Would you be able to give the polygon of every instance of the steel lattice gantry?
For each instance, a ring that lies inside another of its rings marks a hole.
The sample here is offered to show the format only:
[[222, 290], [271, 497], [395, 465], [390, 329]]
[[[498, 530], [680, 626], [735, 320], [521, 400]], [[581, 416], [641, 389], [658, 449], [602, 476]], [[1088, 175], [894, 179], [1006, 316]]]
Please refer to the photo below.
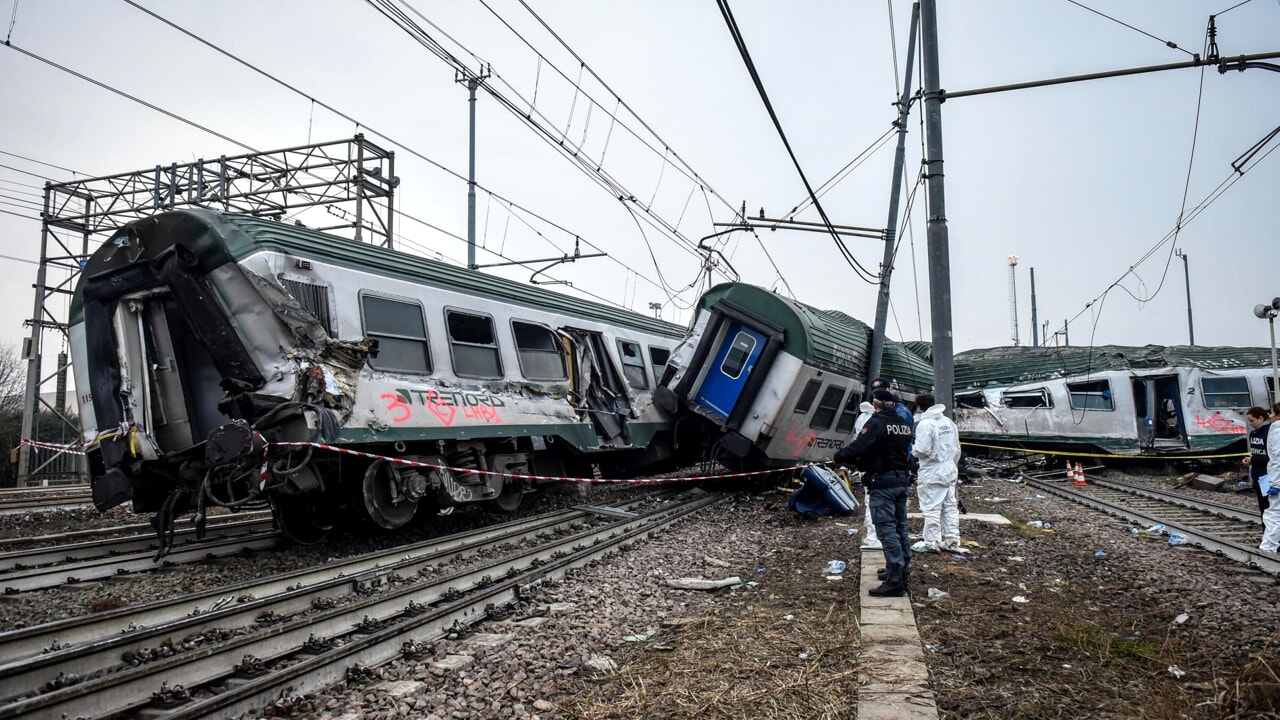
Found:
[[[22, 350], [28, 366], [22, 425], [22, 438], [59, 444], [65, 432], [54, 438], [42, 438], [38, 414], [45, 409], [73, 431], [72, 437], [79, 439], [79, 428], [64, 416], [67, 363], [66, 352], [59, 353], [55, 370], [46, 376], [41, 368], [45, 333], [55, 331], [67, 339], [68, 325], [50, 301], [73, 293], [81, 267], [100, 242], [124, 224], [170, 209], [193, 206], [284, 220], [307, 221], [308, 226], [389, 248], [393, 247], [394, 190], [399, 183], [394, 171], [394, 152], [384, 150], [358, 134], [351, 139], [151, 168], [108, 176], [46, 184], [42, 214], [41, 247], [32, 318], [25, 323], [32, 331]], [[78, 455], [24, 443], [19, 449], [18, 485], [22, 486], [79, 481], [83, 476]], [[52, 402], [41, 397], [48, 382], [56, 383]]]

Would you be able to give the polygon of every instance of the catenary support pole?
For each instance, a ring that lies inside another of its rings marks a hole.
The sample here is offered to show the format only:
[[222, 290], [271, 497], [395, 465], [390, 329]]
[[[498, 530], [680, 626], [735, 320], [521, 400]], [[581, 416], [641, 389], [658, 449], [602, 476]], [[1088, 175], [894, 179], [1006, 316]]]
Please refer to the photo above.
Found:
[[925, 167], [927, 182], [928, 216], [927, 231], [935, 398], [946, 405], [948, 415], [953, 413], [954, 354], [949, 267], [949, 244], [945, 210], [944, 173], [941, 108], [943, 95], [940, 85], [936, 1], [921, 0], [921, 36], [923, 55], [922, 65], [926, 151]]
[[919, 11], [919, 2], [913, 5], [902, 93], [898, 105], [899, 114], [895, 123], [898, 133], [887, 222], [884, 233], [885, 245], [880, 271], [880, 281], [868, 368], [867, 387], [881, 372], [888, 308], [890, 297], [890, 285], [898, 219], [900, 192], [904, 167], [905, 145], [910, 107], [911, 90]]
[[1189, 334], [1189, 345], [1194, 346], [1194, 335], [1191, 298], [1189, 276], [1189, 255], [1178, 248], [1175, 253], [1183, 260], [1184, 266], [1184, 273], [1187, 301], [1188, 330]]
[[1030, 282], [1030, 301], [1031, 313], [1032, 347], [1039, 347], [1039, 329], [1038, 322], [1034, 267], [1029, 268]]
[[475, 170], [476, 124], [476, 90], [480, 81], [477, 76], [472, 75], [467, 78], [466, 82], [469, 93], [469, 141], [468, 210], [468, 248], [467, 267], [473, 270], [476, 266], [476, 226], [475, 217], [476, 213]]

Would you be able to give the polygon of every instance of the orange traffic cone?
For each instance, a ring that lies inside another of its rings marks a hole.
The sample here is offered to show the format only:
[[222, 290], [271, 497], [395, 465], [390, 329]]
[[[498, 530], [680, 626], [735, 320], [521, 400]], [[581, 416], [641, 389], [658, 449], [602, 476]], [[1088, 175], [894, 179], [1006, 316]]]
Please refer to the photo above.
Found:
[[1084, 471], [1081, 464], [1078, 462], [1075, 463], [1074, 472], [1073, 484], [1078, 487], [1087, 487], [1088, 485], [1086, 480]]

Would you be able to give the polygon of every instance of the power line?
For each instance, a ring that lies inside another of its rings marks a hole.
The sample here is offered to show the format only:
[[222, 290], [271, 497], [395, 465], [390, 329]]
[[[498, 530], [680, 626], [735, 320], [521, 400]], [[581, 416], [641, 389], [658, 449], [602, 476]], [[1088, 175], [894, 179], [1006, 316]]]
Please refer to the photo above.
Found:
[[1071, 4], [1093, 13], [1157, 41], [1172, 49], [1178, 50], [1194, 57], [1195, 54], [1180, 47], [1174, 42], [1169, 40], [1165, 40], [1138, 28], [1099, 11], [1089, 7], [1076, 0], [1065, 0]]
[[[410, 147], [360, 121], [329, 104], [312, 96], [295, 86], [247, 61], [141, 5], [133, 0], [122, 0], [131, 6], [205, 46], [344, 119], [360, 127], [462, 182], [468, 182], [466, 177]], [[476, 187], [527, 215], [580, 240], [591, 248], [603, 253], [603, 249], [576, 233], [538, 213], [515, 202], [477, 182]], [[559, 251], [565, 252], [541, 234], [537, 234]], [[622, 267], [628, 267], [619, 260], [609, 255], [610, 260]], [[662, 287], [649, 278], [641, 276], [655, 287]], [[521, 220], [527, 227], [528, 223]]]
[[850, 252], [831, 226], [831, 223], [806, 176], [787, 138], [752, 60], [744, 39], [730, 9], [727, 0], [716, 0], [729, 29], [731, 35], [775, 128], [823, 222], [828, 228], [837, 247], [847, 262], [864, 281], [874, 285], [879, 276], [863, 267]]
[[50, 163], [16, 154], [11, 152], [0, 150], [0, 154], [6, 155], [60, 170], [71, 173], [74, 175], [83, 175], [86, 173], [80, 173], [74, 170]]

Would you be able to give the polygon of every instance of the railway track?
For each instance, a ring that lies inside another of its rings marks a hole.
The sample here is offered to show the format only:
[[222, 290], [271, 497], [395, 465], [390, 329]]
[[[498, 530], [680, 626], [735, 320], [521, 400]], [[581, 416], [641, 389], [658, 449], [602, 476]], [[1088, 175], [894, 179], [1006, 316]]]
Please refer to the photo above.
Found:
[[226, 717], [257, 708], [287, 693], [290, 697], [341, 680], [352, 666], [376, 666], [403, 654], [421, 653], [432, 640], [485, 618], [487, 609], [513, 604], [527, 588], [636, 542], [680, 519], [720, 501], [716, 495], [685, 502], [639, 500], [622, 509], [577, 508], [204, 592], [0, 634], [6, 656], [0, 675], [0, 720], [25, 716], [117, 718], [187, 718]]
[[92, 505], [92, 496], [87, 485], [79, 485], [56, 488], [29, 488], [0, 490], [0, 514], [12, 513], [66, 507]]
[[[275, 529], [269, 512], [255, 512], [249, 517], [226, 516], [232, 519], [208, 523], [204, 539], [197, 539], [194, 527], [184, 527], [175, 531], [171, 550], [160, 563], [154, 559], [159, 547], [154, 531], [147, 525], [134, 526], [145, 531], [106, 539], [79, 539], [75, 542], [0, 552], [0, 587], [6, 595], [73, 583], [100, 580], [124, 574], [150, 571], [189, 562], [237, 554], [246, 550], [270, 549], [279, 546], [285, 540]], [[18, 539], [10, 542], [19, 543], [33, 539]]]
[[1262, 531], [1261, 516], [1258, 512], [1196, 499], [1181, 495], [1110, 480], [1090, 480], [1089, 487], [1078, 487], [1064, 483], [1026, 478], [1027, 484], [1039, 490], [1071, 500], [1123, 519], [1140, 529], [1162, 524], [1167, 532], [1176, 532], [1187, 539], [1187, 543], [1214, 552], [1272, 575], [1280, 575], [1280, 556], [1263, 552], [1256, 547]]

